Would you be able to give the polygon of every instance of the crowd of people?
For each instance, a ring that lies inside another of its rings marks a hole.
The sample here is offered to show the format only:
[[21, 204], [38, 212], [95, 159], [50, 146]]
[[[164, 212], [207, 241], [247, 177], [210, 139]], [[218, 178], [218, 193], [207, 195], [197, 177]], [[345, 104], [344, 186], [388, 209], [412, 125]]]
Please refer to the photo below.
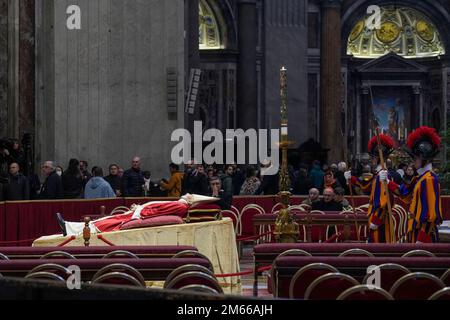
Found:
[[[91, 199], [121, 197], [178, 197], [187, 193], [203, 195], [221, 194], [229, 205], [233, 196], [273, 195], [278, 193], [278, 175], [266, 175], [265, 173], [272, 163], [264, 161], [258, 166], [239, 166], [235, 164], [220, 166], [197, 164], [192, 161], [186, 164], [183, 173], [178, 165], [171, 163], [168, 168], [169, 178], [153, 182], [150, 171], [141, 170], [141, 158], [135, 157], [132, 161], [131, 166], [127, 171], [117, 164], [110, 164], [107, 176], [101, 167], [95, 166], [89, 170], [88, 161], [71, 159], [66, 169], [52, 161], [47, 161], [41, 166], [43, 181], [41, 182], [37, 174], [26, 175], [24, 169], [27, 164], [18, 140], [11, 140], [11, 145], [8, 149], [0, 144], [0, 201], [13, 201], [43, 199]], [[305, 202], [317, 210], [337, 211], [347, 208], [349, 204], [345, 196], [350, 194], [349, 186], [343, 174], [349, 169], [345, 162], [329, 165], [314, 161], [311, 165], [299, 164], [295, 170], [293, 166], [289, 167], [292, 194], [309, 196]], [[400, 164], [396, 169], [389, 158], [386, 163], [390, 175], [397, 184], [408, 183], [417, 173], [413, 164]], [[374, 173], [377, 166], [366, 163], [356, 167], [353, 174], [359, 176]], [[355, 185], [352, 190], [356, 196], [365, 193]], [[221, 190], [214, 187], [219, 181]]]

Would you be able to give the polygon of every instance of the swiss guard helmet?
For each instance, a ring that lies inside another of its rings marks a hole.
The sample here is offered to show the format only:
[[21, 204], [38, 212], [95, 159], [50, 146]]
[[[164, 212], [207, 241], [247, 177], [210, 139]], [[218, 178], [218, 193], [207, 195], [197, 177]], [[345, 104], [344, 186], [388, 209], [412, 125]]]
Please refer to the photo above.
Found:
[[407, 151], [411, 156], [415, 156], [420, 157], [424, 160], [431, 160], [440, 152], [441, 144], [441, 139], [434, 128], [423, 126], [413, 131], [408, 137], [406, 147], [407, 145]]
[[[380, 139], [382, 152], [384, 157], [387, 158], [394, 150], [395, 144], [393, 139], [389, 136], [384, 134], [380, 134]], [[379, 157], [379, 153], [378, 146], [377, 136], [375, 136], [369, 141], [368, 146], [368, 150], [369, 154], [373, 157]]]

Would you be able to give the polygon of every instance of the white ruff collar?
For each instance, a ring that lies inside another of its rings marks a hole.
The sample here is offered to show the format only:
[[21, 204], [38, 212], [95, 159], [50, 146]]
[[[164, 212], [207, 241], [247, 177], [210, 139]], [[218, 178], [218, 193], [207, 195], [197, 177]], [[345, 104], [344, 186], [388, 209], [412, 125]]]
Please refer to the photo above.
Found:
[[430, 163], [428, 164], [424, 167], [417, 170], [417, 171], [419, 175], [420, 176], [421, 176], [425, 173], [429, 171], [432, 171], [432, 164]]

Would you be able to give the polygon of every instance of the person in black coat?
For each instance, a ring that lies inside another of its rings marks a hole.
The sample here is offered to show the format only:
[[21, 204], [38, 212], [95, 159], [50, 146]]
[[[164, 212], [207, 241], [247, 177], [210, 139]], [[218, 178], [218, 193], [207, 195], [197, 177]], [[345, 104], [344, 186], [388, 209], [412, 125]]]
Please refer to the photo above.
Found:
[[40, 190], [39, 199], [47, 200], [58, 199], [63, 199], [64, 194], [62, 182], [61, 177], [55, 172], [56, 166], [52, 161], [46, 161], [42, 167], [42, 171], [46, 178]]
[[104, 178], [110, 185], [113, 190], [116, 194], [117, 198], [122, 196], [121, 190], [122, 186], [122, 179], [119, 175], [119, 166], [115, 164], [111, 164], [109, 167], [109, 175]]
[[223, 188], [222, 190], [221, 180], [220, 178], [215, 176], [216, 177], [212, 177], [209, 181], [209, 191], [210, 191], [208, 195], [212, 197], [220, 198], [221, 199], [214, 203], [220, 206], [222, 210], [230, 210], [231, 208], [233, 195], [229, 193], [224, 192]]
[[8, 178], [8, 183], [4, 187], [4, 194], [5, 200], [12, 201], [21, 201], [30, 199], [30, 193], [28, 179], [24, 175], [19, 172], [20, 168], [18, 163], [12, 163], [10, 166], [10, 174]]
[[63, 173], [62, 177], [62, 181], [64, 193], [64, 199], [78, 199], [82, 198], [83, 192], [83, 180], [79, 165], [81, 165], [77, 159], [70, 159], [68, 169]]
[[339, 212], [343, 210], [343, 208], [342, 204], [337, 202], [335, 199], [335, 193], [333, 189], [331, 188], [326, 188], [323, 193], [323, 197], [324, 198], [319, 201], [312, 204], [312, 210], [327, 211], [339, 211]]
[[208, 195], [208, 178], [205, 172], [204, 166], [201, 164], [198, 165], [194, 165], [189, 171], [185, 173], [184, 179], [188, 179], [185, 181], [183, 181], [184, 191], [186, 193], [202, 195]]
[[122, 193], [124, 197], [142, 197], [144, 189], [143, 190], [144, 183], [145, 185], [144, 176], [142, 170], [140, 169], [141, 161], [140, 157], [135, 157], [132, 161], [132, 166], [129, 170], [125, 171], [122, 180]]

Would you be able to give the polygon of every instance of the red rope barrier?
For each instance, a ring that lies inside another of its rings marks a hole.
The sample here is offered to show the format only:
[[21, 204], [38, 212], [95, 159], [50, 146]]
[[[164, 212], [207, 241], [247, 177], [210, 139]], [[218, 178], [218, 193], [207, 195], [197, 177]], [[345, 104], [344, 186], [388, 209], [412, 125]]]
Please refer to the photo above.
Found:
[[100, 234], [101, 235], [97, 235], [97, 238], [102, 241], [109, 245], [110, 246], [115, 246], [115, 244], [114, 244], [108, 240], [106, 239]]
[[[238, 272], [240, 273], [222, 274], [216, 274], [215, 277], [220, 278], [224, 278], [231, 277], [248, 275], [256, 273], [255, 272], [254, 270], [247, 270], [249, 271]], [[269, 270], [273, 267], [271, 265], [269, 266], [262, 267], [255, 271], [258, 273]]]
[[56, 246], [58, 247], [62, 247], [75, 240], [77, 238], [73, 235], [68, 239], [67, 239], [60, 244]]
[[254, 236], [247, 237], [243, 237], [237, 238], [237, 241], [245, 241], [256, 240], [265, 236], [273, 234], [272, 230], [271, 232], [269, 232], [262, 234]]

